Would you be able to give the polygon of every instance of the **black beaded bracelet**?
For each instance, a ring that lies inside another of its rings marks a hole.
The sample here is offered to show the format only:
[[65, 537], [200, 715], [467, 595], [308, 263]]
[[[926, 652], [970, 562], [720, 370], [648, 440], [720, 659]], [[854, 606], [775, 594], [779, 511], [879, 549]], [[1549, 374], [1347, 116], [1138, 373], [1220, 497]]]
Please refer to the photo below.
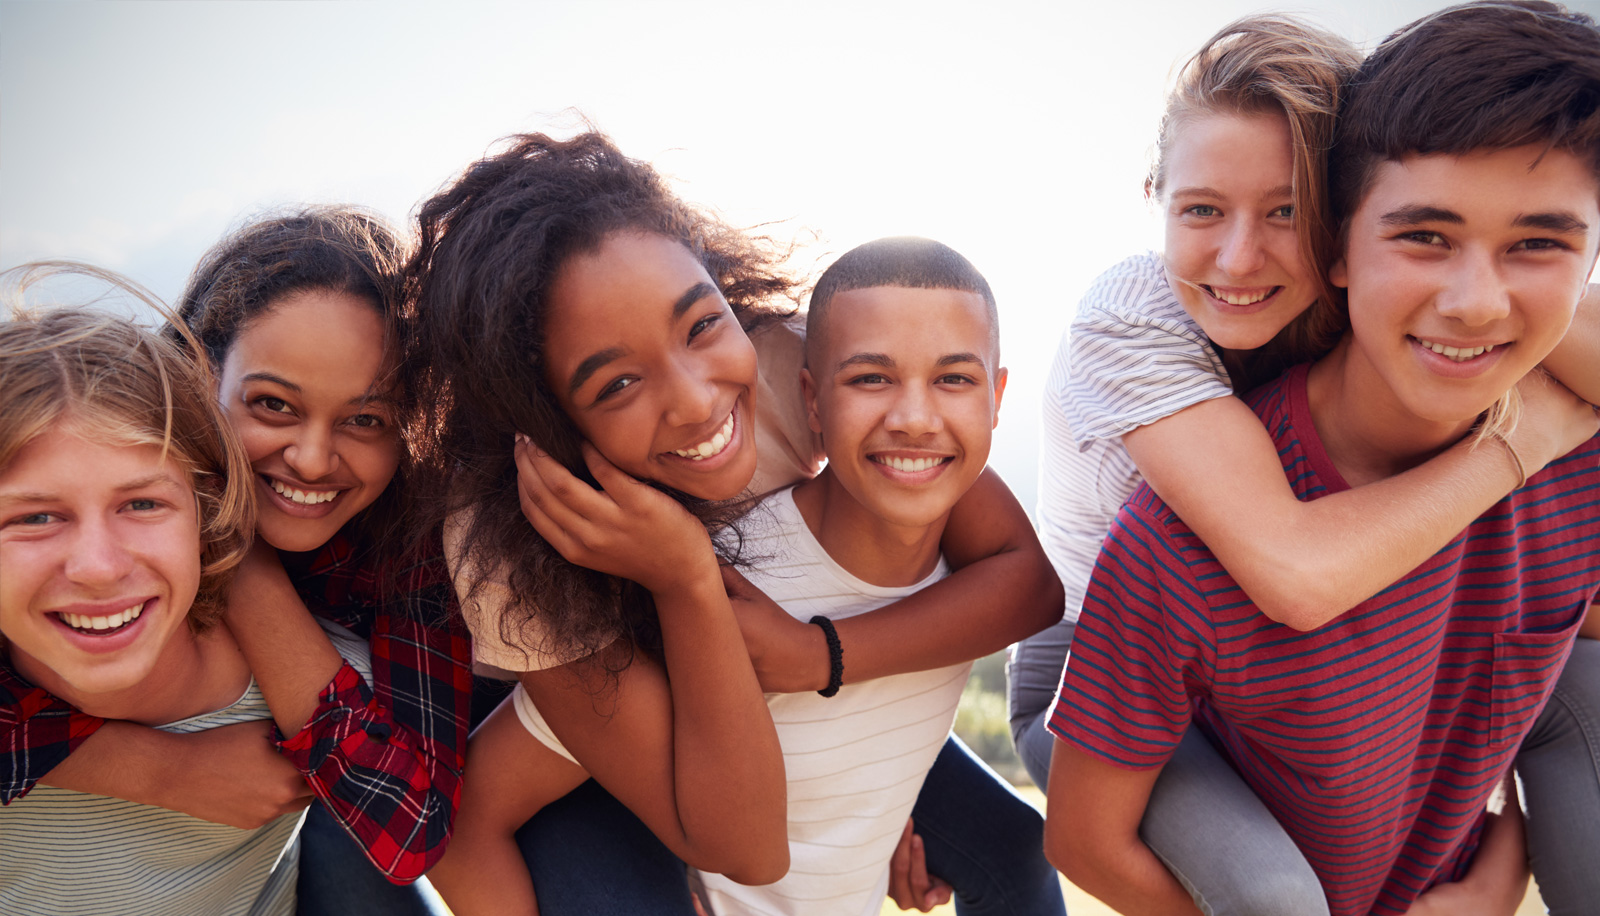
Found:
[[817, 625], [823, 630], [829, 653], [830, 667], [829, 683], [825, 689], [817, 691], [822, 697], [830, 698], [836, 695], [842, 686], [843, 672], [843, 657], [842, 646], [832, 621], [824, 616], [818, 615], [811, 618], [809, 623]]

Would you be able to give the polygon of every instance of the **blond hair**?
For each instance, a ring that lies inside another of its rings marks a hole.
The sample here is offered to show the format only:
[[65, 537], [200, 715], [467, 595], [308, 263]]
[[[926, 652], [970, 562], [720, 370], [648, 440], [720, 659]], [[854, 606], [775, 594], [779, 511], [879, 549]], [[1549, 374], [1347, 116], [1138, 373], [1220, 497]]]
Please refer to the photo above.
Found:
[[[199, 506], [201, 570], [199, 591], [187, 617], [193, 632], [202, 632], [220, 620], [228, 581], [249, 547], [255, 522], [249, 460], [216, 401], [213, 375], [203, 355], [193, 356], [129, 319], [82, 306], [29, 310], [19, 304], [27, 290], [45, 279], [70, 274], [102, 282], [167, 316], [168, 311], [149, 291], [113, 273], [71, 262], [37, 262], [6, 271], [11, 315], [0, 323], [0, 470], [8, 466], [22, 448], [58, 422], [121, 445], [154, 445], [188, 472]], [[193, 354], [204, 354], [196, 342], [190, 341]]]

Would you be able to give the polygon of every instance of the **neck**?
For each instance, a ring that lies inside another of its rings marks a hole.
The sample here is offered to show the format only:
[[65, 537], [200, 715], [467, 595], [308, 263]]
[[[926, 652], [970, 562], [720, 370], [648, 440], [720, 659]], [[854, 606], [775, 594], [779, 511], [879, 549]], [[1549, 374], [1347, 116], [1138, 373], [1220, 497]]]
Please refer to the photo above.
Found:
[[1348, 332], [1334, 350], [1310, 368], [1307, 384], [1312, 421], [1333, 465], [1350, 486], [1356, 487], [1397, 475], [1430, 459], [1463, 438], [1471, 430], [1474, 421], [1441, 421], [1420, 417], [1408, 409], [1358, 349], [1353, 347]]
[[136, 685], [116, 691], [88, 694], [78, 690], [47, 673], [33, 680], [88, 714], [107, 719], [121, 719], [144, 725], [157, 726], [220, 709], [236, 702], [248, 685], [251, 677], [248, 665], [228, 629], [220, 623], [202, 635], [195, 635], [185, 626], [168, 641], [151, 673]]
[[883, 587], [901, 587], [917, 584], [933, 572], [939, 560], [939, 546], [948, 512], [931, 525], [902, 525], [887, 520], [867, 510], [840, 484], [829, 469], [825, 468], [818, 476], [797, 486], [794, 492], [795, 502], [807, 526], [831, 559], [853, 575], [872, 585]]

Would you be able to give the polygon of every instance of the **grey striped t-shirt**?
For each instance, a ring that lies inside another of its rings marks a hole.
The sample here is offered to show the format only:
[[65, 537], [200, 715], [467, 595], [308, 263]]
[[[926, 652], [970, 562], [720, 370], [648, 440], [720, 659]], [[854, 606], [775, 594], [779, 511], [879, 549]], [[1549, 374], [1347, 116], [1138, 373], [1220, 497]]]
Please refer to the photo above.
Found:
[[[210, 822], [164, 808], [39, 784], [26, 796], [0, 810], [0, 913], [46, 916], [196, 916], [289, 916], [294, 912], [298, 856], [298, 832], [305, 812], [284, 815], [253, 831]], [[228, 707], [159, 727], [167, 732], [187, 733], [271, 717], [266, 702], [253, 679], [241, 697]], [[337, 626], [322, 621], [337, 649], [365, 677], [371, 676], [367, 644]]]
[[1228, 374], [1216, 350], [1173, 295], [1158, 254], [1148, 252], [1125, 260], [1100, 275], [1081, 299], [1076, 316], [1059, 345], [1045, 389], [1036, 515], [1040, 538], [1067, 592], [1063, 619], [1076, 620], [1100, 547], [1118, 511], [1142, 479], [1121, 441], [1121, 435], [1203, 401], [1232, 395]]

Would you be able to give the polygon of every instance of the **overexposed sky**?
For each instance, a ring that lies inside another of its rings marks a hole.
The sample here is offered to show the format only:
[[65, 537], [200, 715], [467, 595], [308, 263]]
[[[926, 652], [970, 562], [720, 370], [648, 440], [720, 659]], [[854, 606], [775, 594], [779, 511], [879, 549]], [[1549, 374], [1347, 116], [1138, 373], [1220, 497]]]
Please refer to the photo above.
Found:
[[[1040, 393], [1051, 355], [1079, 294], [1099, 271], [1159, 238], [1139, 192], [1163, 91], [1174, 65], [1227, 20], [1265, 7], [1249, 2], [814, 3], [694, 2], [200, 2], [0, 0], [0, 268], [37, 258], [73, 257], [126, 273], [171, 300], [200, 254], [232, 225], [263, 209], [301, 202], [356, 201], [403, 222], [415, 206], [505, 134], [530, 130], [571, 133], [586, 115], [631, 155], [653, 161], [689, 200], [715, 206], [737, 224], [783, 221], [771, 231], [804, 240], [808, 265], [882, 235], [917, 233], [962, 250], [986, 274], [1000, 299], [1003, 358], [1012, 374], [992, 461], [1032, 507]], [[1285, 6], [1366, 43], [1442, 4], [1422, 0], [1358, 0]], [[1600, 14], [1594, 2], [1571, 5]]]

